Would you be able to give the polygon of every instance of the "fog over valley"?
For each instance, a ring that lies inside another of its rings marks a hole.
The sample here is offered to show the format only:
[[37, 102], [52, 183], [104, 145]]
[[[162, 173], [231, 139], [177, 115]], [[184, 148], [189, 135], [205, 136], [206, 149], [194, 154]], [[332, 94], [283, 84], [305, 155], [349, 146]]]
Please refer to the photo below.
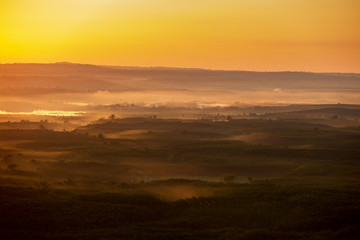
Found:
[[57, 111], [90, 111], [96, 106], [122, 104], [148, 106], [195, 107], [216, 107], [266, 105], [309, 104], [335, 104], [339, 103], [354, 104], [359, 104], [360, 74], [329, 73], [285, 72], [262, 72], [226, 71], [195, 69], [123, 67], [102, 66], [66, 63], [58, 63], [54, 64], [0, 64], [0, 110], [7, 112], [30, 112], [38, 110]]

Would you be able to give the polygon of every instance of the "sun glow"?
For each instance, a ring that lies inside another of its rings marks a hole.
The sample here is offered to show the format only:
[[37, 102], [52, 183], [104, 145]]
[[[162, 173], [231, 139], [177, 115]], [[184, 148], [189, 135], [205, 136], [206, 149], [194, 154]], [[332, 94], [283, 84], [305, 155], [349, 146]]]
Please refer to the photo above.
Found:
[[198, 67], [222, 69], [263, 70], [280, 70], [360, 72], [360, 33], [358, 29], [360, 21], [360, 1], [356, 0], [267, 0], [221, 0], [176, 1], [154, 0], [116, 1], [112, 0], [99, 1], [71, 0], [0, 0], [0, 62], [53, 62], [64, 61], [113, 65], [171, 66]]

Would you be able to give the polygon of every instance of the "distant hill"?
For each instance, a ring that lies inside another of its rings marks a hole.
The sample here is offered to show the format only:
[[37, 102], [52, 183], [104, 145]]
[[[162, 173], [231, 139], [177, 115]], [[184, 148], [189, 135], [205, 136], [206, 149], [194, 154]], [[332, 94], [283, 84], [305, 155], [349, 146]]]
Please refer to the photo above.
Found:
[[250, 90], [273, 89], [279, 90], [286, 89], [311, 89], [322, 90], [337, 89], [360, 90], [360, 74], [344, 73], [321, 73], [299, 72], [260, 72], [238, 71], [228, 71], [197, 69], [167, 68], [161, 67], [124, 67], [102, 66], [83, 64], [64, 63], [46, 64], [0, 64], [0, 74], [1, 88], [14, 87], [30, 87], [61, 88], [81, 90], [109, 90], [118, 91], [132, 89], [196, 89], [200, 88], [213, 89], [237, 90], [252, 89]]
[[[50, 64], [0, 64], [0, 111], [33, 111], [38, 109], [75, 111], [90, 110], [84, 106], [108, 108], [107, 106], [127, 105], [185, 107], [193, 106], [202, 108], [222, 106], [248, 107], [261, 106], [256, 109], [249, 109], [244, 111], [260, 113], [315, 109], [307, 106], [315, 104], [360, 104], [360, 74], [344, 73], [279, 72], [228, 71], [186, 68], [146, 67], [116, 66], [100, 66], [96, 65], [63, 62]], [[283, 106], [292, 104], [297, 106], [272, 109], [268, 106]]]
[[360, 110], [359, 106], [352, 106], [355, 108], [347, 108], [346, 105], [341, 107], [341, 105], [338, 107], [322, 108], [318, 108], [299, 111], [294, 111], [275, 113], [267, 114], [267, 116], [274, 116], [292, 118], [310, 117], [315, 118], [330, 118], [335, 119], [340, 118], [355, 119], [359, 119], [360, 117]]

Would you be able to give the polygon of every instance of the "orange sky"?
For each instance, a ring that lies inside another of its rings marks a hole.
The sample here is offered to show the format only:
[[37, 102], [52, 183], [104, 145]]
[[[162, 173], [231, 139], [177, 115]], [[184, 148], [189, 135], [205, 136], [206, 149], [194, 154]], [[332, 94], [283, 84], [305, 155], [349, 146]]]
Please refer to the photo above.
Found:
[[269, 71], [280, 70], [312, 71], [321, 72], [360, 72], [360, 0], [354, 0], [184, 0], [178, 1], [162, 0], [0, 0], [0, 63], [13, 62], [51, 62], [64, 61], [86, 63], [116, 65], [196, 67], [218, 69], [261, 70]]

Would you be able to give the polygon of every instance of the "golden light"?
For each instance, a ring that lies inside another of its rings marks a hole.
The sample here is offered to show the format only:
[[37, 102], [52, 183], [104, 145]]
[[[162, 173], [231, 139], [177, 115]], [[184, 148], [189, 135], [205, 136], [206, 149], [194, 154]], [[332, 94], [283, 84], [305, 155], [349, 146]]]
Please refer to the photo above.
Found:
[[1, 0], [0, 5], [0, 62], [53, 62], [64, 61], [99, 64], [122, 65], [199, 67], [221, 69], [264, 70], [293, 70], [343, 72], [360, 72], [360, 33], [358, 29], [360, 21], [360, 0], [295, 0], [291, 1], [279, 0], [215, 0], [181, 1], [147, 0], [119, 1], [112, 0], [98, 1], [72, 0], [7, 0]]

